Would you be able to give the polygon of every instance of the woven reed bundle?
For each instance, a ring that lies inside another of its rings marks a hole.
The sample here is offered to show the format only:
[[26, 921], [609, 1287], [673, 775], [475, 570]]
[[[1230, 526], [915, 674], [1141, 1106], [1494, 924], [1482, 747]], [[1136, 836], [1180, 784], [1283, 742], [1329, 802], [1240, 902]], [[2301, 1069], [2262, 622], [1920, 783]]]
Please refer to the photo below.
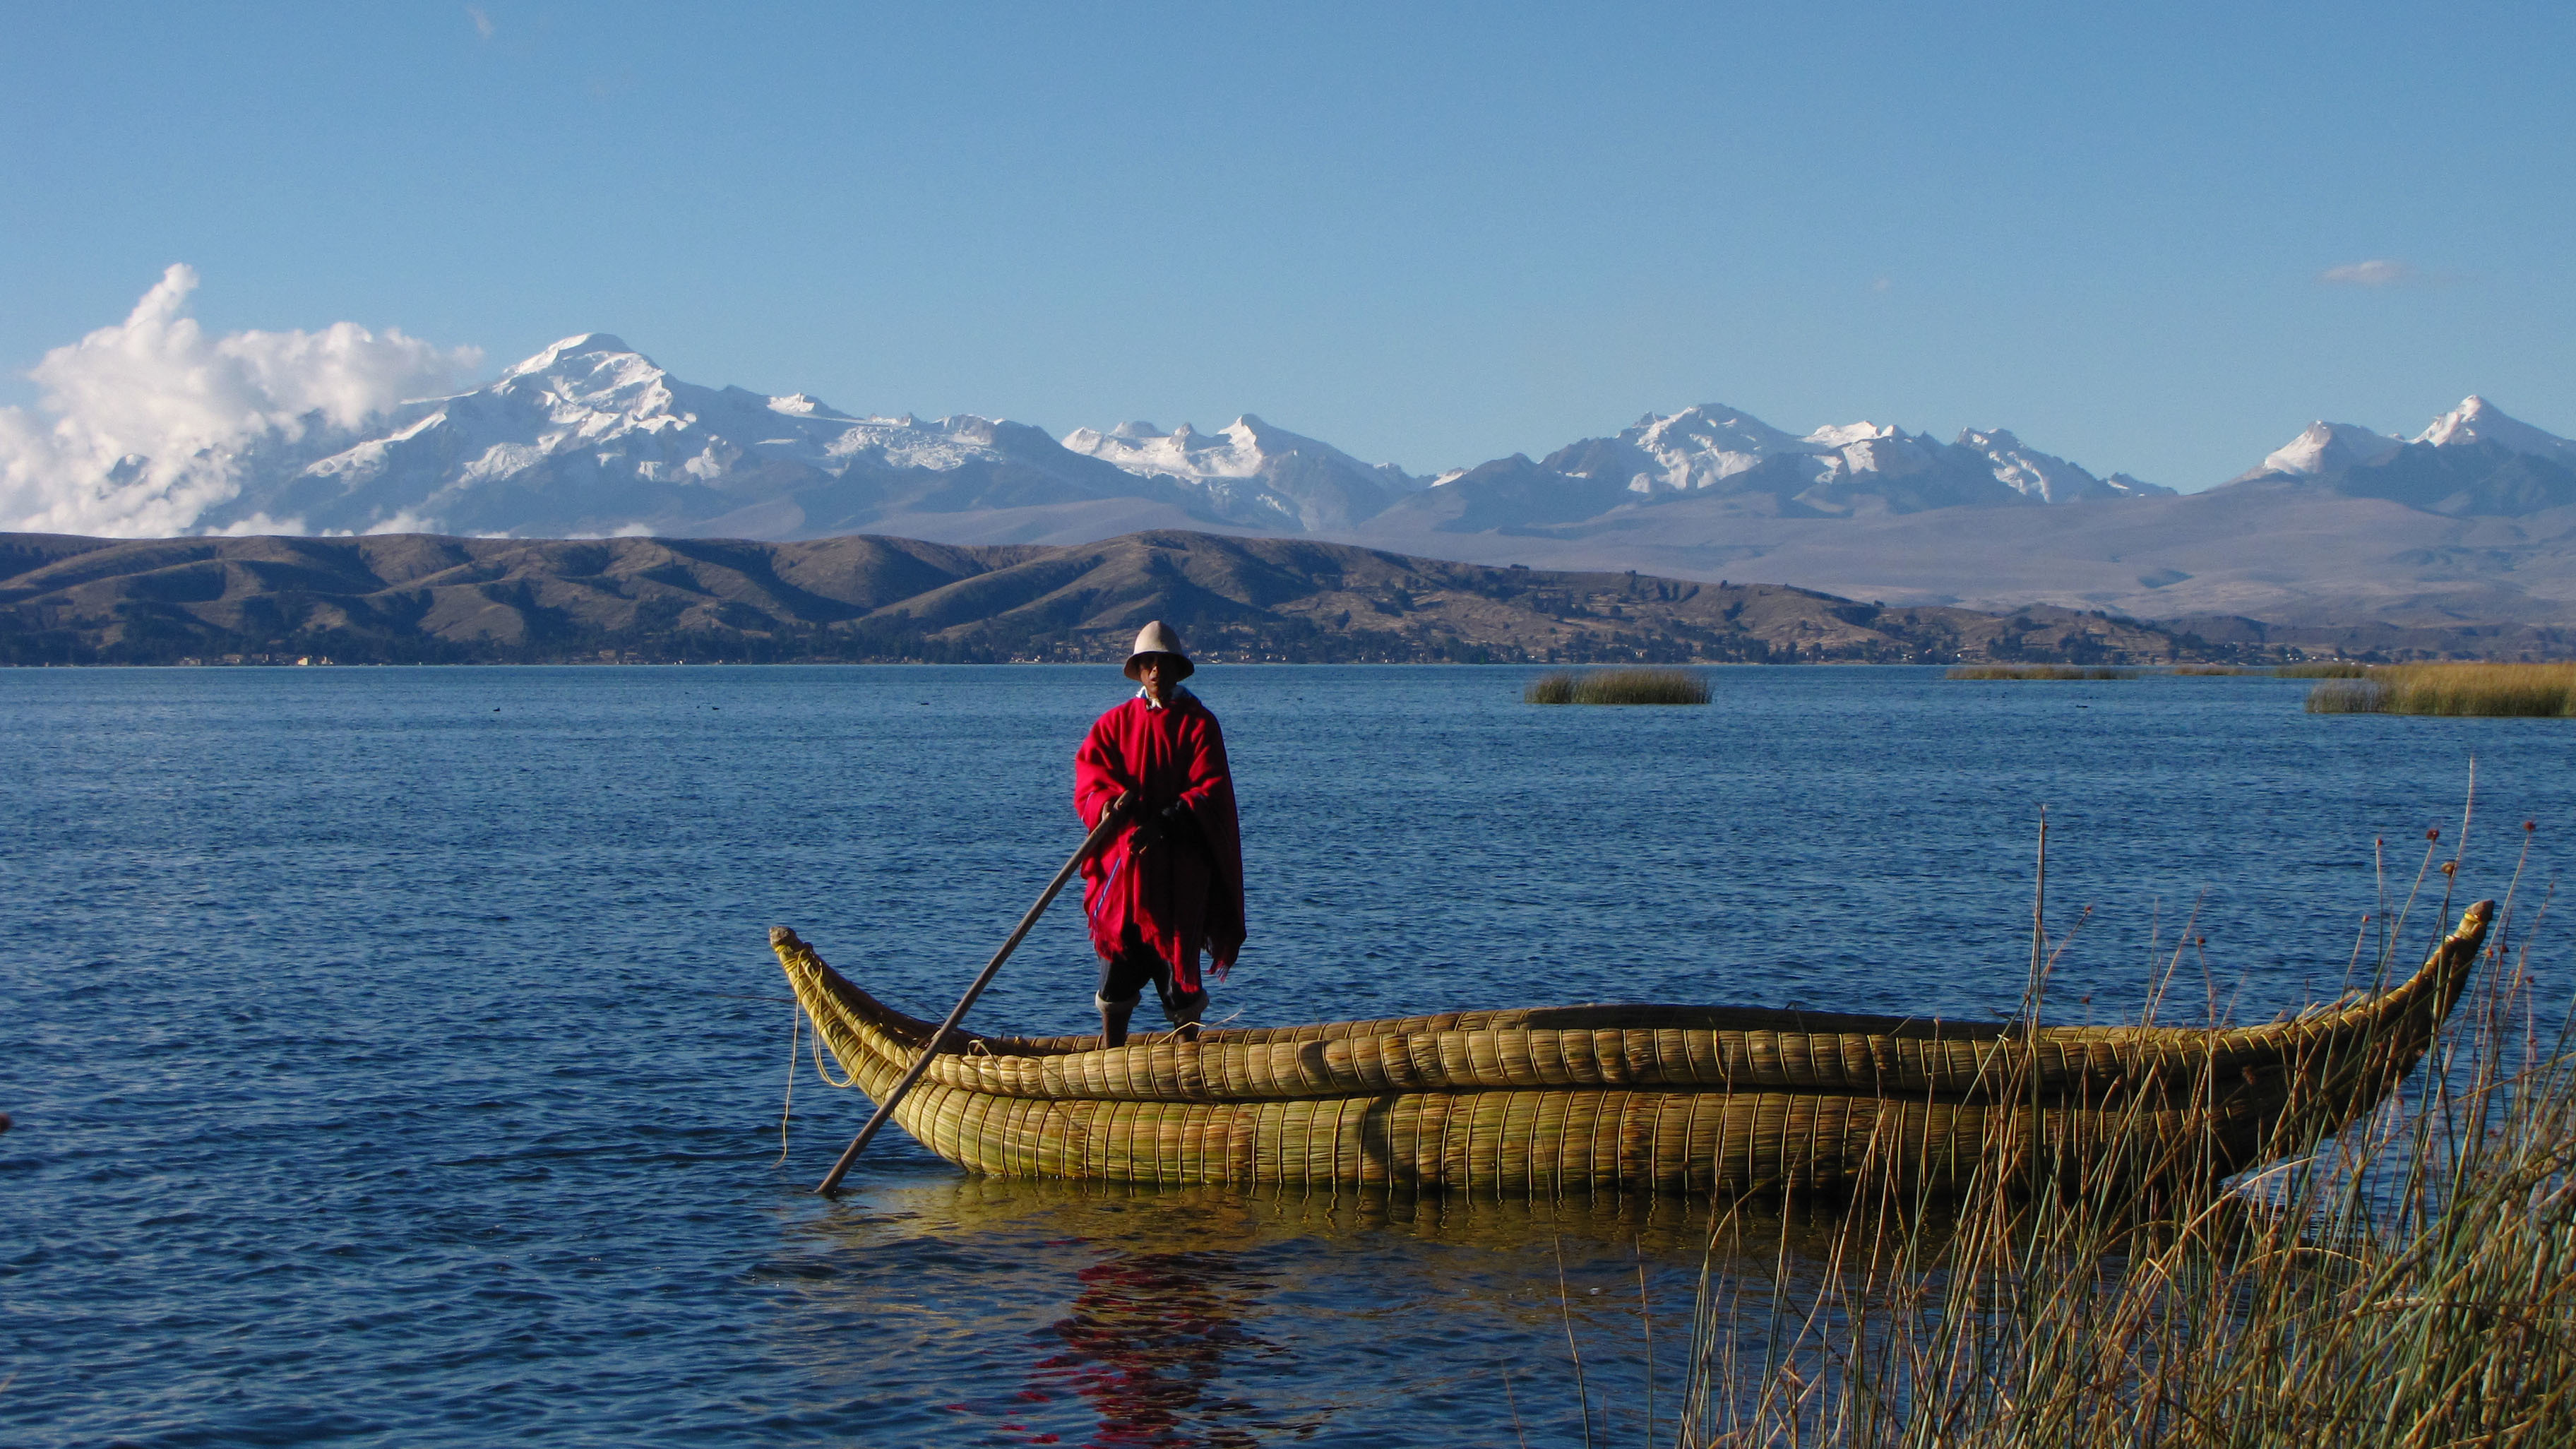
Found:
[[[1309, 1186], [1327, 1183], [1559, 1193], [1576, 1188], [1733, 1192], [1768, 1186], [1831, 1186], [1870, 1172], [1937, 1185], [1962, 1183], [1981, 1159], [2045, 1144], [2063, 1161], [2091, 1154], [2228, 1171], [2367, 1109], [2410, 1067], [2457, 998], [2486, 934], [2493, 907], [2479, 902], [2409, 981], [2365, 1003], [2270, 1026], [2228, 1031], [2127, 1027], [2022, 1029], [1886, 1018], [1687, 1007], [1590, 1007], [1466, 1013], [1277, 1030], [1209, 1031], [1196, 1043], [1161, 1041], [1102, 1051], [1094, 1038], [990, 1038], [955, 1032], [895, 1119], [937, 1154], [977, 1172], [1131, 1182]], [[883, 1093], [919, 1053], [931, 1027], [875, 1001], [782, 927], [772, 942], [809, 1020], [862, 1091]]]

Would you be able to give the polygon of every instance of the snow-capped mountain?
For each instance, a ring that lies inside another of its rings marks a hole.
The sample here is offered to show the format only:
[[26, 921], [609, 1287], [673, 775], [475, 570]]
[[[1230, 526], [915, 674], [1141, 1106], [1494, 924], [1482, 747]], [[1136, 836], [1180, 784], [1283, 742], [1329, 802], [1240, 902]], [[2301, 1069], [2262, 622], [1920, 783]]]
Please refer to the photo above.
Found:
[[[595, 333], [564, 339], [466, 394], [402, 405], [361, 435], [315, 428], [301, 446], [234, 459], [243, 486], [199, 520], [200, 529], [309, 532], [434, 531], [528, 536], [624, 533], [797, 537], [895, 527], [974, 540], [1055, 536], [1090, 526], [1213, 523], [1262, 531], [1351, 534], [1424, 499], [1425, 481], [1246, 415], [1212, 434], [1133, 421], [1106, 432], [1081, 427], [1059, 443], [1038, 427], [965, 415], [934, 420], [846, 414], [802, 393], [781, 397], [683, 382], [615, 336]], [[1830, 517], [1968, 507], [2050, 505], [2167, 492], [2117, 474], [2106, 480], [1999, 430], [1965, 432], [1953, 443], [1864, 420], [1793, 435], [1734, 409], [1710, 405], [1642, 419], [1614, 437], [1580, 440], [1537, 464], [1512, 459], [1440, 478], [1438, 512], [1459, 514], [1452, 526], [1501, 527], [1580, 520], [1613, 508], [1695, 497], [1725, 498], [1764, 515]], [[1488, 495], [1461, 512], [1462, 492]]]
[[[1526, 458], [1503, 460], [1435, 479], [1436, 494], [1401, 505], [1494, 527], [1568, 523], [1616, 506], [1649, 506], [1691, 497], [1733, 500], [1744, 508], [1771, 516], [1837, 516], [1918, 512], [1936, 508], [2053, 505], [2171, 494], [2121, 473], [2103, 479], [2062, 458], [2030, 448], [2008, 430], [1969, 430], [1951, 442], [1869, 421], [1825, 426], [1798, 437], [1733, 408], [1710, 404], [1666, 416], [1648, 415], [1614, 437], [1581, 440], [1532, 465]], [[1550, 473], [1568, 481], [1553, 493], [1542, 480]], [[1455, 491], [1485, 495], [1468, 501]]]
[[2101, 478], [2064, 459], [2031, 448], [2006, 429], [1986, 431], [1967, 430], [1950, 447], [1980, 454], [1996, 479], [2035, 502], [2050, 504], [2174, 495], [2177, 490], [2140, 480], [2120, 471]]
[[2230, 486], [2287, 481], [2326, 488], [2351, 496], [2380, 498], [2446, 516], [2520, 516], [2576, 502], [2576, 444], [2513, 418], [2480, 396], [2472, 395], [2409, 440], [2354, 425], [2317, 421]]
[[938, 512], [1085, 501], [1135, 494], [1133, 477], [1062, 448], [1037, 427], [964, 415], [936, 420], [850, 416], [802, 394], [770, 398], [738, 388], [711, 389], [681, 381], [612, 335], [593, 333], [562, 340], [469, 393], [403, 405], [368, 439], [290, 468], [251, 469], [240, 493], [199, 520], [202, 527], [311, 532], [432, 531], [523, 535], [636, 532], [786, 535], [853, 529], [883, 515], [917, 509]]
[[2260, 464], [2242, 477], [2251, 478], [2268, 475], [2319, 475], [2380, 462], [2403, 446], [2403, 440], [2351, 424], [2320, 421], [2312, 422], [2296, 439], [2266, 456]]
[[2519, 455], [2544, 458], [2565, 466], [2576, 466], [2576, 444], [2510, 417], [2474, 393], [2451, 411], [2438, 418], [2412, 441], [2438, 447], [2491, 443]]
[[1373, 516], [1424, 484], [1393, 465], [1370, 465], [1326, 444], [1271, 425], [1247, 413], [1214, 434], [1200, 434], [1186, 423], [1168, 434], [1141, 420], [1124, 423], [1106, 433], [1080, 427], [1063, 439], [1065, 449], [1101, 460], [1137, 477], [1166, 479], [1204, 498], [1208, 509], [1227, 520], [1257, 527], [1311, 531], [1344, 528]]
[[2468, 447], [2488, 443], [2514, 455], [2544, 458], [2563, 465], [2576, 466], [2576, 443], [2514, 419], [2480, 396], [2472, 394], [2411, 439], [2376, 432], [2361, 425], [2315, 421], [2292, 442], [2266, 456], [2262, 463], [2241, 477], [2248, 479], [2271, 475], [2325, 475], [2383, 463], [2411, 443], [2434, 447]]
[[1107, 434], [1081, 428], [1061, 443], [1038, 427], [966, 414], [933, 420], [845, 414], [803, 393], [780, 397], [686, 383], [609, 333], [567, 337], [471, 392], [401, 405], [362, 430], [311, 428], [295, 448], [271, 442], [220, 461], [242, 479], [238, 491], [197, 518], [200, 531], [353, 532], [419, 531], [536, 536], [641, 533], [789, 538], [890, 528], [969, 533], [977, 541], [1163, 525], [1226, 524], [1265, 531], [1304, 532], [1352, 527], [1422, 485], [1398, 468], [1371, 464], [1248, 415], [1212, 436], [1131, 422]]

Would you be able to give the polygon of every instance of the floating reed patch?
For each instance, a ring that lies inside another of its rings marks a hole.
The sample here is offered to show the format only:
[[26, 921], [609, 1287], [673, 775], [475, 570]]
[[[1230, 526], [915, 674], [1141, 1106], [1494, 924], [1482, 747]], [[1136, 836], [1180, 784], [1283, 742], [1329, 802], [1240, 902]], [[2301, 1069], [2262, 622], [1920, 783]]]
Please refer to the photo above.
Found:
[[2343, 661], [2311, 661], [2279, 666], [2272, 671], [2278, 678], [2355, 679], [2365, 677], [2368, 672], [2368, 666], [2358, 663]]
[[2058, 665], [1958, 665], [1947, 669], [1945, 678], [1955, 680], [2096, 680], [2133, 679], [2139, 677], [2141, 671], [2129, 668]]
[[2384, 684], [2364, 677], [2330, 677], [2311, 689], [2305, 703], [2306, 711], [2312, 713], [2387, 713], [2387, 690]]
[[2311, 713], [2383, 713], [2469, 717], [2576, 717], [2576, 664], [2429, 663], [2373, 667], [2357, 678], [2329, 678], [2310, 691], [2305, 708]]
[[2248, 676], [2268, 673], [2268, 671], [2243, 666], [2227, 665], [2181, 665], [2172, 669], [2171, 673], [2177, 676]]
[[1534, 704], [1642, 705], [1704, 705], [1710, 702], [1712, 692], [1704, 673], [1683, 669], [1631, 668], [1552, 672], [1529, 683], [1524, 694], [1525, 701]]

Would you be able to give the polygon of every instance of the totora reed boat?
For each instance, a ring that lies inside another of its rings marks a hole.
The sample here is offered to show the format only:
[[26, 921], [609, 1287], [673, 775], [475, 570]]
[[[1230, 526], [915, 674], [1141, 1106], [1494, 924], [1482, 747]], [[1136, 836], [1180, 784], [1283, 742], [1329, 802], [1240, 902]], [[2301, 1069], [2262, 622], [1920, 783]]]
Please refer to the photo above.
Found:
[[[1963, 1189], [1980, 1173], [2045, 1164], [2062, 1179], [2104, 1169], [2150, 1178], [2223, 1175], [2302, 1148], [2377, 1106], [2417, 1062], [2458, 999], [2485, 943], [2494, 903], [2475, 903], [2414, 976], [2375, 997], [2245, 1029], [1994, 1024], [1771, 1010], [1670, 1006], [1592, 1006], [1484, 1011], [1273, 1029], [1209, 1030], [1195, 1042], [1164, 1039], [1102, 1050], [1097, 1037], [1009, 1038], [953, 1031], [894, 1119], [935, 1154], [978, 1174], [1142, 1183], [1526, 1192], [1652, 1191], [1725, 1194], [1884, 1180], [1935, 1193]], [[934, 1027], [874, 1000], [783, 926], [771, 940], [805, 1014], [856, 1086], [880, 1098], [914, 1062]]]

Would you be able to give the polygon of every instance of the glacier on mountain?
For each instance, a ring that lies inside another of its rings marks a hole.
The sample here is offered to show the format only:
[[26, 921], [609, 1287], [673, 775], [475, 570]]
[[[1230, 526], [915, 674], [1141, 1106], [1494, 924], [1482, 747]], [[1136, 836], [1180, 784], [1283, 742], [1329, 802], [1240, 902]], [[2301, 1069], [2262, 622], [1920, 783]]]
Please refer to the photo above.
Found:
[[[1550, 456], [1541, 467], [1586, 480], [1615, 482], [1646, 503], [1666, 495], [1762, 496], [1778, 506], [1825, 514], [2025, 503], [2056, 504], [2171, 493], [2122, 474], [2103, 479], [2064, 459], [2032, 449], [2007, 430], [1967, 430], [1951, 443], [1870, 421], [1828, 425], [1798, 437], [1735, 409], [1711, 403], [1667, 416], [1648, 415], [1614, 437], [1580, 441]], [[1445, 487], [1470, 474], [1464, 472], [1439, 479]]]
[[1083, 426], [1061, 440], [1067, 450], [1102, 460], [1137, 477], [1165, 479], [1204, 498], [1206, 507], [1227, 520], [1255, 526], [1314, 531], [1346, 527], [1375, 515], [1393, 500], [1424, 486], [1397, 466], [1367, 464], [1327, 444], [1276, 427], [1249, 413], [1213, 434], [1200, 434], [1186, 422], [1169, 434], [1144, 421], [1129, 421], [1105, 433]]

